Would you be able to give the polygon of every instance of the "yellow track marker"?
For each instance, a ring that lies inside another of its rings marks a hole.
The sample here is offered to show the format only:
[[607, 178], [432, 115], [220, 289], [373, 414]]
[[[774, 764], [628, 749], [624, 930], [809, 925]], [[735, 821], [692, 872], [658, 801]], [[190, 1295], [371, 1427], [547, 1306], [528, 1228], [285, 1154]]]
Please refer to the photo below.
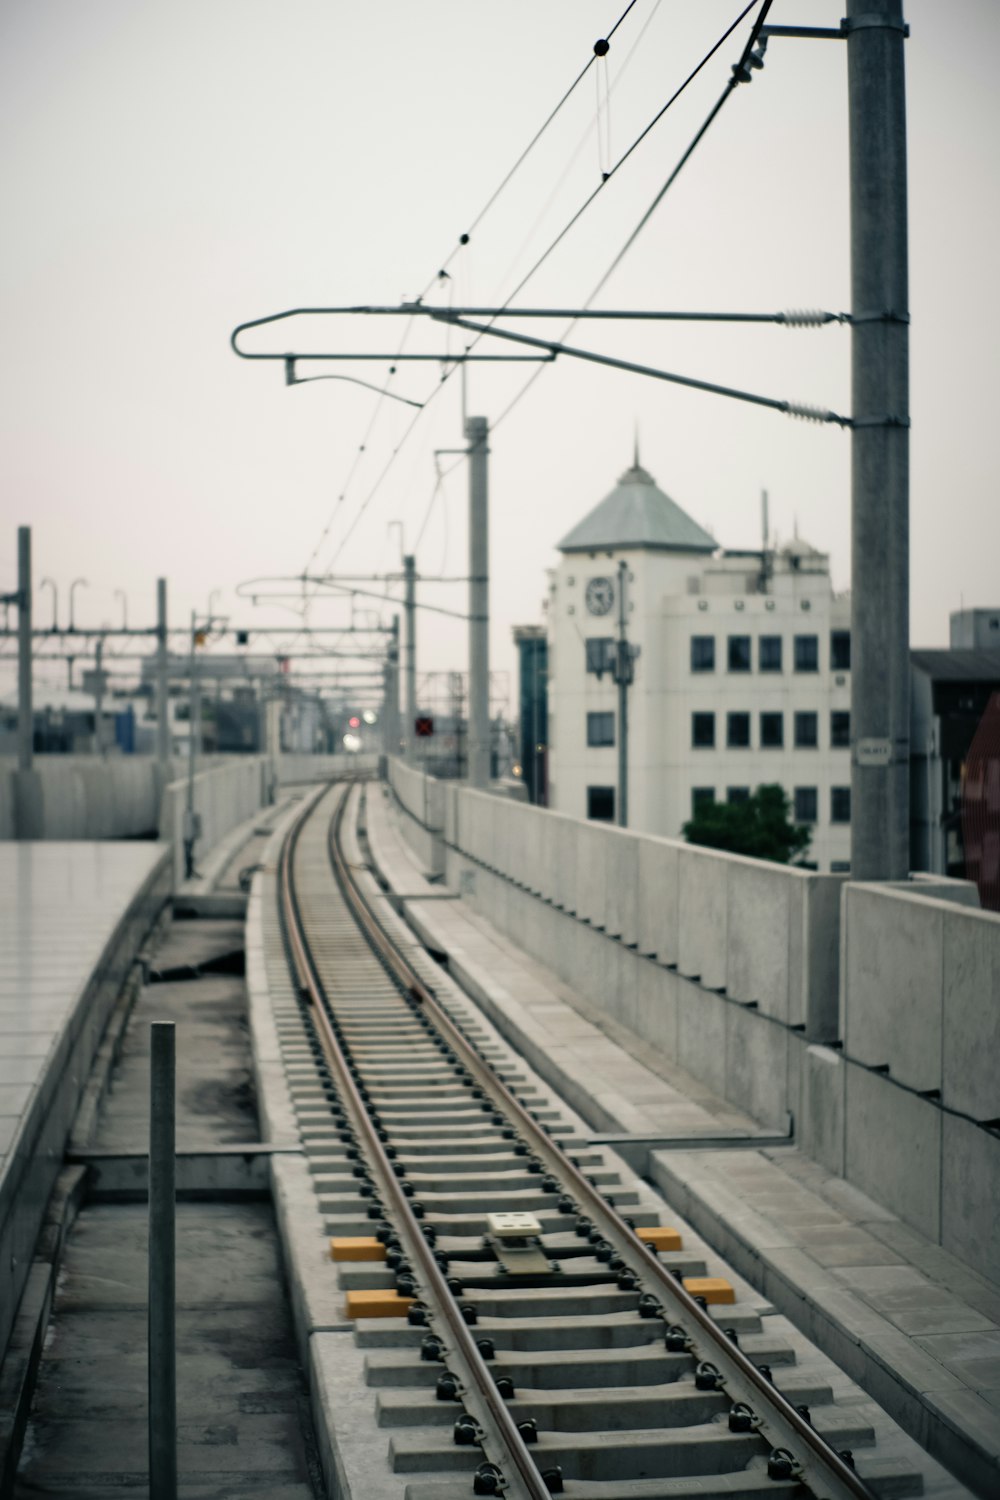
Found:
[[332, 1237], [330, 1241], [330, 1258], [335, 1261], [376, 1262], [385, 1261], [386, 1249], [384, 1244], [374, 1237]]
[[683, 1280], [684, 1287], [693, 1296], [701, 1296], [710, 1304], [735, 1304], [735, 1294], [731, 1285], [724, 1278], [704, 1277], [690, 1277]]
[[410, 1297], [403, 1297], [394, 1290], [360, 1290], [348, 1292], [345, 1299], [345, 1311], [348, 1318], [404, 1317], [415, 1299]]
[[645, 1243], [652, 1245], [659, 1251], [676, 1251], [682, 1249], [682, 1239], [680, 1233], [674, 1228], [663, 1226], [639, 1227], [635, 1232], [638, 1238]]

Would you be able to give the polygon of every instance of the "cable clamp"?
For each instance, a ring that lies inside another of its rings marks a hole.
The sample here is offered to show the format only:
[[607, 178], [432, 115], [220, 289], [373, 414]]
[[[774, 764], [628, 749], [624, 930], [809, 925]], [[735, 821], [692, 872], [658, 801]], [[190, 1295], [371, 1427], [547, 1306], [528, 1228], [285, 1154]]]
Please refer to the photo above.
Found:
[[869, 13], [858, 16], [841, 19], [840, 27], [841, 31], [846, 37], [855, 31], [873, 29], [880, 29], [889, 30], [901, 33], [905, 39], [910, 36], [910, 29], [908, 24], [901, 20], [895, 20], [878, 13]]
[[881, 322], [909, 326], [911, 321], [909, 313], [899, 312], [892, 309], [885, 309], [880, 311], [871, 311], [839, 315], [842, 319], [848, 322], [853, 326]]
[[845, 425], [854, 430], [882, 427], [903, 429], [908, 430], [911, 426], [910, 418], [894, 414], [889, 414], [882, 416], [858, 417], [845, 420]]

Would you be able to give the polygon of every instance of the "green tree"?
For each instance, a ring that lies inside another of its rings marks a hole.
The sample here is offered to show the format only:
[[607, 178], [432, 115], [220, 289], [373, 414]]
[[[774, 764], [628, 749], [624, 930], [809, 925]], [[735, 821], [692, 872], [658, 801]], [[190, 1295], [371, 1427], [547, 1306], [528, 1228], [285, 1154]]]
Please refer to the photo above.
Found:
[[717, 849], [786, 864], [807, 852], [811, 836], [808, 828], [792, 823], [790, 815], [792, 805], [780, 784], [761, 785], [746, 801], [734, 803], [707, 802], [699, 805], [693, 818], [683, 826], [683, 833], [688, 842]]

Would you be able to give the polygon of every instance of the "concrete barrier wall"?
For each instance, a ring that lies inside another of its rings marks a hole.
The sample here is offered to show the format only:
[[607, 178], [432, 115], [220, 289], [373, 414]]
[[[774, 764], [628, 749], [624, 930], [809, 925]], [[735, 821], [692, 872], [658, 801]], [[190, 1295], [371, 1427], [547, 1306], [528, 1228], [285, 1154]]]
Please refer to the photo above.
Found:
[[52, 755], [35, 757], [32, 772], [19, 772], [9, 759], [0, 764], [0, 836], [64, 840], [128, 838], [156, 835], [160, 785], [158, 764], [154, 757], [126, 756], [93, 757]]
[[276, 760], [276, 772], [278, 784], [300, 783], [333, 780], [344, 775], [373, 774], [377, 771], [380, 757], [377, 753], [295, 754], [283, 752]]
[[426, 862], [443, 859], [448, 885], [591, 1004], [767, 1127], [784, 1129], [791, 1114], [801, 1149], [984, 1273], [993, 1276], [1000, 1233], [1000, 1068], [1000, 916], [975, 909], [973, 887], [916, 876], [910, 884], [864, 885], [577, 820], [449, 783], [427, 788], [417, 771], [393, 769], [405, 835]]
[[[198, 772], [194, 779], [194, 808], [201, 818], [202, 832], [196, 847], [196, 860], [217, 845], [224, 836], [240, 823], [248, 820], [270, 800], [272, 767], [266, 757], [240, 756]], [[175, 889], [184, 878], [183, 826], [187, 799], [187, 779], [177, 779], [164, 788], [159, 819], [160, 838], [173, 845]]]
[[[426, 851], [429, 837], [441, 836], [450, 847], [601, 932], [699, 982], [703, 989], [721, 992], [782, 1024], [803, 1029], [810, 1040], [834, 1041], [838, 1033], [839, 899], [845, 877], [800, 870], [576, 819], [470, 790], [456, 783], [435, 783], [406, 767], [397, 772], [396, 795], [418, 829], [407, 832]], [[442, 795], [446, 806], [443, 817], [437, 811]], [[425, 800], [431, 817], [422, 816]]]
[[847, 886], [844, 897], [843, 962], [840, 1027], [846, 1054], [869, 1069], [886, 1069], [890, 1078], [916, 1093], [938, 1095], [943, 1106], [980, 1122], [1000, 1120], [1000, 916], [920, 894], [859, 884]]

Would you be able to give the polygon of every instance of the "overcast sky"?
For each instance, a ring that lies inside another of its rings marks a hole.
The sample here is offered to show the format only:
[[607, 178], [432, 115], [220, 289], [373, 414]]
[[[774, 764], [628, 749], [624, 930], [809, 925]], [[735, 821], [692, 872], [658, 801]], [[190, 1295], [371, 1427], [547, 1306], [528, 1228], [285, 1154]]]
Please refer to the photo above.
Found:
[[[434, 451], [462, 444], [461, 381], [433, 364], [302, 365], [300, 373], [348, 373], [428, 405], [408, 431], [417, 410], [339, 380], [288, 390], [280, 363], [244, 364], [227, 345], [236, 323], [300, 305], [393, 304], [412, 297], [489, 305], [502, 301], [740, 10], [737, 0], [639, 0], [530, 156], [455, 255], [458, 240], [625, 7], [625, 0], [331, 4], [325, 0], [7, 0], [0, 13], [0, 202], [3, 206], [0, 393], [0, 591], [15, 586], [16, 525], [33, 525], [36, 575], [57, 580], [65, 625], [69, 582], [78, 575], [77, 624], [119, 623], [124, 588], [132, 623], [152, 623], [157, 575], [168, 576], [174, 623], [210, 600], [245, 624], [295, 620], [236, 598], [240, 581], [328, 568], [357, 575], [398, 570], [401, 536], [425, 573], [466, 573], [466, 471], [460, 462], [436, 493]], [[1000, 602], [1000, 511], [996, 492], [997, 298], [1000, 7], [992, 0], [907, 0], [912, 344], [912, 642], [945, 645], [950, 609]], [[561, 361], [543, 370], [491, 439], [493, 666], [512, 669], [511, 625], [537, 620], [557, 540], [617, 482], [639, 429], [642, 460], [664, 490], [729, 547], [757, 545], [763, 487], [780, 537], [798, 532], [831, 555], [836, 587], [849, 586], [849, 435], [594, 365]], [[599, 298], [602, 307], [756, 310], [849, 307], [846, 50], [842, 43], [773, 41], [753, 85], [738, 90]], [[684, 373], [849, 413], [849, 331], [589, 324], [576, 328], [573, 342]], [[723, 88], [751, 25], [748, 17], [615, 175], [516, 300], [525, 306], [573, 307], [588, 297]], [[400, 319], [357, 319], [275, 330], [254, 347], [394, 351], [405, 329]], [[532, 370], [530, 365], [471, 366], [467, 409], [497, 422]], [[420, 671], [465, 667], [463, 623], [425, 614], [420, 625]], [[844, 7], [824, 0], [775, 0], [770, 21], [836, 25]], [[409, 331], [408, 350], [443, 353], [446, 336], [423, 326]], [[422, 598], [464, 611], [461, 584], [425, 588]], [[349, 604], [314, 603], [312, 623], [347, 621]], [[50, 621], [49, 592], [36, 596], [39, 622]], [[447, 259], [451, 279], [428, 286]]]

